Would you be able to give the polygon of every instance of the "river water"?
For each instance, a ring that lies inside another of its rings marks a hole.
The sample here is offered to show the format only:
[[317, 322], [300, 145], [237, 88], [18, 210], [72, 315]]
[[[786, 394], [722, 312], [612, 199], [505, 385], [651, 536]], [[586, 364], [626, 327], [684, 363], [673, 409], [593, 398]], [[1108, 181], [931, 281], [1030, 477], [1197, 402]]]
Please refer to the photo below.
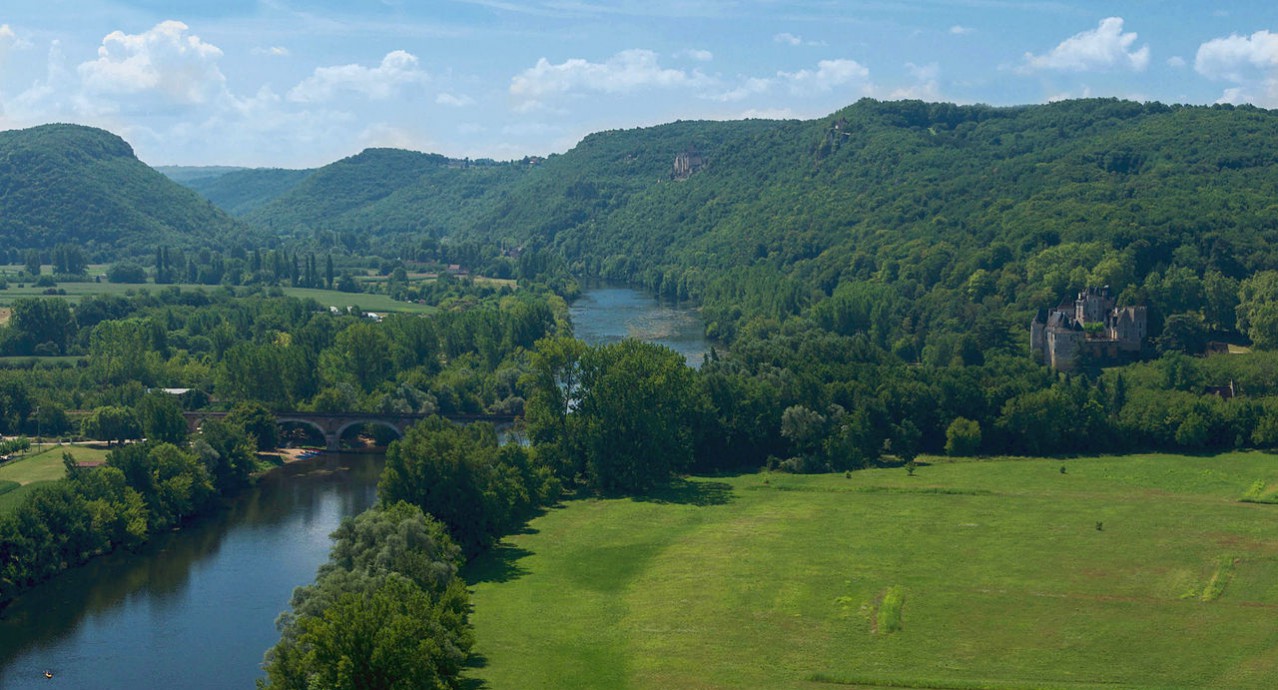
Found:
[[698, 313], [688, 308], [661, 302], [648, 294], [626, 287], [601, 286], [586, 291], [569, 307], [576, 337], [591, 345], [611, 343], [630, 337], [666, 346], [681, 354], [690, 366], [699, 367], [711, 346], [704, 334], [704, 325]]
[[67, 572], [20, 596], [0, 617], [0, 689], [52, 688], [43, 671], [51, 671], [59, 687], [100, 689], [175, 688], [206, 689], [253, 688], [264, 652], [279, 639], [273, 620], [287, 607], [293, 587], [311, 582], [330, 549], [329, 535], [344, 517], [360, 513], [374, 502], [382, 457], [366, 455], [326, 455], [279, 469], [230, 502], [227, 508], [177, 532], [159, 535], [138, 553], [114, 553]]
[[[111, 554], [69, 571], [24, 594], [0, 614], [0, 689], [67, 687], [103, 690], [147, 688], [222, 689], [254, 687], [264, 652], [279, 639], [273, 621], [287, 606], [293, 588], [312, 582], [317, 568], [328, 558], [330, 535], [344, 517], [356, 515], [374, 503], [383, 457], [363, 455], [327, 455], [285, 467], [264, 477], [256, 486], [231, 500], [225, 509], [179, 531], [158, 535], [140, 552]], [[640, 292], [625, 288], [603, 287], [587, 291], [570, 310], [578, 337], [594, 345], [634, 337], [670, 346], [697, 367], [708, 350], [696, 312], [664, 305]], [[43, 676], [46, 669], [55, 675], [51, 682]]]

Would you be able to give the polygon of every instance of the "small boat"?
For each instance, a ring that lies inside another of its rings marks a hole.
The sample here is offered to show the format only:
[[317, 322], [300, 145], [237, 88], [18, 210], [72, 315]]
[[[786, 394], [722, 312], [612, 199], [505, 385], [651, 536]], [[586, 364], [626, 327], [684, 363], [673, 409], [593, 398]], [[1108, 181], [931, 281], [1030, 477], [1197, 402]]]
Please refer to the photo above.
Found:
[[47, 670], [43, 674], [46, 679], [51, 679], [55, 676], [54, 675], [51, 671]]

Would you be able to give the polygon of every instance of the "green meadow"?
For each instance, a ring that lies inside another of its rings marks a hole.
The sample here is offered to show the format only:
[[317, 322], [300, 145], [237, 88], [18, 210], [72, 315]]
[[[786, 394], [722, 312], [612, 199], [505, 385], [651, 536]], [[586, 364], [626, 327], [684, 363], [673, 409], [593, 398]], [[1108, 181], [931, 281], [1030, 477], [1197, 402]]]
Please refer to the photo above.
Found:
[[39, 486], [62, 479], [66, 476], [62, 453], [70, 453], [78, 462], [100, 462], [106, 460], [107, 450], [81, 445], [47, 445], [36, 448], [26, 454], [0, 465], [0, 514], [7, 513], [21, 503], [25, 496]]
[[923, 465], [912, 478], [902, 468], [810, 477], [770, 473], [721, 478], [694, 478], [678, 489], [648, 499], [572, 500], [548, 512], [469, 567], [479, 663], [467, 673], [486, 688], [984, 688], [1278, 688], [1278, 506], [1256, 501], [1278, 490], [1278, 457], [1257, 452], [1207, 457], [1152, 455], [1064, 460], [997, 460]]
[[[397, 301], [385, 294], [351, 293], [320, 289], [284, 287], [279, 289], [284, 295], [305, 299], [309, 298], [317, 300], [321, 305], [342, 308], [357, 306], [366, 311], [383, 312], [428, 313], [435, 311], [434, 307], [407, 302]], [[173, 285], [97, 283], [93, 282], [63, 282], [56, 286], [66, 294], [56, 295], [76, 304], [84, 297], [94, 295], [112, 295], [125, 296], [144, 291], [157, 292], [168, 289], [176, 288], [184, 292], [202, 291], [211, 292], [225, 290], [220, 286], [177, 284]], [[0, 292], [0, 306], [10, 306], [16, 299], [47, 296], [44, 292], [49, 288], [41, 288], [29, 283], [20, 285], [11, 281], [9, 287]], [[8, 320], [8, 309], [0, 313], [0, 319]], [[237, 287], [236, 292], [242, 292], [247, 288]]]

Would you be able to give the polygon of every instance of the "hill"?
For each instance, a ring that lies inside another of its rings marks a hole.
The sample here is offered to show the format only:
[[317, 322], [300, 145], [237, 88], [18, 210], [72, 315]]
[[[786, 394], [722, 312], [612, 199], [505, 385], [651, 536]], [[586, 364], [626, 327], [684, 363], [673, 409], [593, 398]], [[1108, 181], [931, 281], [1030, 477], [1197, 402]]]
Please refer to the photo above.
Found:
[[158, 171], [176, 182], [184, 185], [195, 180], [216, 178], [229, 173], [245, 170], [248, 168], [233, 166], [152, 166]]
[[473, 590], [476, 653], [486, 662], [469, 673], [491, 688], [801, 688], [874, 687], [1032, 689], [1055, 688], [1266, 688], [1276, 682], [1270, 610], [1278, 604], [1270, 524], [1274, 506], [1238, 502], [1249, 483], [1278, 481], [1270, 456], [1251, 452], [1210, 457], [1156, 456], [1104, 457], [1062, 461], [1022, 460], [930, 465], [911, 476], [899, 468], [814, 476], [771, 474], [691, 480], [684, 487], [647, 499], [569, 500], [466, 568]]
[[119, 137], [102, 130], [74, 125], [57, 124], [0, 133], [0, 245], [10, 249], [47, 249], [61, 243], [78, 243], [93, 260], [109, 260], [120, 256], [151, 255], [157, 245], [188, 247], [224, 247], [228, 238], [243, 238], [247, 229], [207, 201], [139, 161], [128, 144]]
[[[915, 327], [881, 332], [881, 346], [908, 338], [907, 358], [920, 356], [926, 337], [910, 330], [942, 333], [971, 318], [959, 312], [993, 298], [995, 311], [1018, 322], [1087, 285], [1111, 285], [1122, 303], [1150, 303], [1154, 335], [1166, 317], [1186, 310], [1146, 284], [1162, 282], [1171, 268], [1236, 280], [1277, 265], [1278, 217], [1271, 210], [1278, 185], [1278, 113], [1253, 108], [1176, 106], [1095, 99], [1006, 108], [865, 100], [820, 119], [807, 121], [678, 122], [655, 127], [591, 134], [573, 149], [536, 165], [454, 169], [436, 156], [373, 150], [330, 166], [247, 218], [280, 233], [365, 232], [374, 251], [398, 251], [409, 234], [425, 232], [494, 246], [512, 243], [553, 250], [583, 274], [641, 284], [666, 296], [702, 300], [715, 335], [730, 340], [752, 319], [810, 315], [841, 286], [872, 284], [891, 293], [892, 321], [911, 320]], [[1230, 332], [1233, 322], [1211, 322], [1213, 328]], [[827, 325], [843, 317], [826, 313]], [[676, 160], [689, 164], [677, 175]]]
[[391, 149], [371, 149], [316, 170], [287, 191], [245, 214], [245, 221], [287, 238], [328, 246], [336, 239], [355, 252], [391, 249], [386, 240], [414, 243], [422, 236], [440, 237], [462, 227], [475, 227], [479, 217], [497, 207], [499, 199], [520, 172], [519, 165], [451, 160], [443, 156]]
[[237, 169], [221, 173], [178, 180], [183, 185], [195, 191], [223, 210], [234, 216], [243, 216], [271, 202], [290, 191], [314, 172], [313, 170], [265, 169]]

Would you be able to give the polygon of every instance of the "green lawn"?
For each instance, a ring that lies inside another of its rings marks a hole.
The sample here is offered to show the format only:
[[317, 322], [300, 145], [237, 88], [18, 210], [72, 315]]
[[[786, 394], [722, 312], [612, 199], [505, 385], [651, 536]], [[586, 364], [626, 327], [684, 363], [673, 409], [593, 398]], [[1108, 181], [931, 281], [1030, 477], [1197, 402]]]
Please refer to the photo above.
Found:
[[[345, 293], [331, 290], [283, 287], [283, 294], [300, 298], [314, 298], [322, 305], [343, 308], [356, 305], [366, 311], [382, 312], [429, 313], [436, 310], [432, 306], [396, 301], [383, 294]], [[58, 283], [58, 288], [66, 292], [63, 298], [74, 303], [89, 295], [121, 295], [142, 290], [154, 292], [174, 287], [187, 291], [204, 290], [210, 292], [222, 290], [221, 286], [132, 284], [97, 283], [91, 282], [73, 283]], [[0, 306], [9, 306], [17, 298], [44, 296], [45, 288], [39, 288], [30, 283], [20, 287], [11, 278], [9, 288], [0, 291]], [[236, 288], [239, 292], [245, 288]], [[7, 318], [5, 313], [0, 316]]]
[[1278, 458], [1256, 452], [1209, 457], [1139, 456], [1094, 459], [986, 461], [922, 466], [914, 478], [899, 469], [819, 476], [751, 475], [719, 480], [701, 479], [659, 501], [580, 500], [550, 511], [466, 570], [474, 590], [476, 653], [484, 661], [467, 673], [488, 688], [771, 688], [922, 687], [950, 688], [1157, 687], [1278, 688], [1278, 506], [1238, 501], [1258, 481], [1278, 487]]
[[107, 451], [100, 449], [77, 445], [68, 445], [64, 446], [48, 445], [39, 449], [33, 448], [30, 453], [15, 460], [0, 465], [0, 514], [4, 514], [18, 505], [25, 496], [37, 486], [65, 478], [65, 468], [62, 457], [64, 452], [69, 452], [79, 462], [96, 462], [105, 460]]

